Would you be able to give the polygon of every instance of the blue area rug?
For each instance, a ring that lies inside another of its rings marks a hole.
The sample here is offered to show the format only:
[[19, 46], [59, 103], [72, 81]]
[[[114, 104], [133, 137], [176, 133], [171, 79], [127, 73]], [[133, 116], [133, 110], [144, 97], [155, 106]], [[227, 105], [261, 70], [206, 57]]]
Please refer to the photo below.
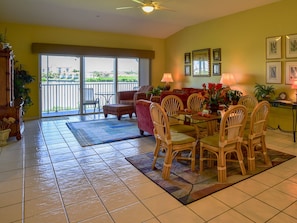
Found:
[[66, 123], [66, 124], [82, 147], [88, 146], [118, 141], [137, 138], [147, 136], [151, 136], [145, 133], [143, 136], [141, 136], [137, 124], [137, 119], [132, 119], [126, 118], [128, 119], [123, 119], [119, 120], [115, 119], [105, 119], [92, 121], [74, 122], [70, 122]]
[[[161, 175], [163, 163], [163, 159], [158, 159], [156, 165], [156, 169], [152, 170], [153, 153], [151, 151], [150, 153], [142, 154], [126, 158], [129, 162], [139, 170], [151, 180], [162, 188], [183, 204], [185, 205], [195, 201], [234, 184], [251, 177], [270, 168], [272, 168], [263, 163], [262, 154], [256, 153], [256, 170], [252, 172], [247, 172], [245, 176], [241, 176], [241, 171], [237, 163], [227, 163], [227, 172], [228, 178], [226, 183], [218, 183], [217, 178], [217, 171], [216, 166], [209, 168], [205, 167], [203, 174], [199, 174], [199, 163], [198, 158], [196, 164], [196, 171], [192, 172], [190, 168], [190, 164], [185, 162], [178, 162], [174, 161], [172, 166], [169, 180], [164, 180]], [[268, 151], [273, 167], [287, 161], [295, 156], [269, 149]]]

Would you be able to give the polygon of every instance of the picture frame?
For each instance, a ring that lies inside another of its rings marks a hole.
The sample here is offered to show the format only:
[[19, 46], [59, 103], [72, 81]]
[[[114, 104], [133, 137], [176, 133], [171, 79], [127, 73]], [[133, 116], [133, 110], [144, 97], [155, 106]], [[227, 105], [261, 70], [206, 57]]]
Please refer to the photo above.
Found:
[[221, 61], [221, 48], [215, 48], [217, 49], [213, 49], [212, 53], [213, 51], [213, 61]]
[[281, 84], [282, 80], [282, 76], [281, 62], [277, 61], [279, 62], [267, 62], [266, 65], [266, 83], [275, 84]]
[[293, 34], [289, 35], [286, 35], [286, 58], [292, 58], [297, 57], [297, 34]]
[[184, 54], [184, 63], [187, 64], [191, 63], [191, 54], [192, 53], [188, 52]]
[[282, 54], [281, 45], [282, 37], [280, 36], [276, 36], [274, 37], [270, 37], [266, 38], [266, 58], [269, 59], [280, 59]]
[[184, 72], [186, 77], [187, 76], [191, 76], [191, 65], [185, 65]]
[[206, 48], [204, 49], [196, 50], [192, 51], [192, 69], [193, 77], [205, 77], [210, 76], [210, 63], [211, 65], [210, 56], [210, 48]]
[[212, 68], [213, 72], [213, 76], [220, 76], [221, 74], [221, 63], [213, 63], [213, 70]]
[[297, 80], [297, 61], [288, 61], [290, 62], [286, 62], [286, 79], [285, 83], [290, 85], [293, 84], [294, 80]]

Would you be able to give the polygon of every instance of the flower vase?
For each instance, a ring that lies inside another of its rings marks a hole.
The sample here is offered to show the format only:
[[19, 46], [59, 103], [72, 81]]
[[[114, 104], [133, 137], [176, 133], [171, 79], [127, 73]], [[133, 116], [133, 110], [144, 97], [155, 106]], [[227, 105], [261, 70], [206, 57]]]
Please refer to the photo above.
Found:
[[7, 145], [7, 140], [9, 137], [9, 135], [11, 131], [11, 129], [7, 129], [3, 130], [0, 130], [0, 146], [4, 146]]
[[211, 112], [212, 110], [212, 114], [216, 114], [219, 109], [219, 105], [217, 104], [211, 104], [210, 107]]

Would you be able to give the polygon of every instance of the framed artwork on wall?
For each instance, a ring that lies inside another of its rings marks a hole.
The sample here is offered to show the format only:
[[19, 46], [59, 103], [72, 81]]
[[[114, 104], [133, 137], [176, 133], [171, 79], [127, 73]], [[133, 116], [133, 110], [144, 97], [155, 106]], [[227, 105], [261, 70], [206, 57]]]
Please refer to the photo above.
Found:
[[185, 71], [184, 69], [185, 75], [186, 76], [191, 76], [191, 65], [185, 65]]
[[205, 48], [207, 49], [204, 49], [192, 51], [192, 67], [193, 77], [200, 77], [205, 76], [203, 77], [210, 76], [210, 62], [211, 64], [210, 57], [210, 48]]
[[189, 52], [187, 53], [185, 53], [184, 56], [184, 63], [187, 64], [191, 63], [191, 53]]
[[287, 35], [286, 38], [286, 58], [290, 58], [297, 57], [297, 34], [293, 34], [291, 35]]
[[221, 63], [213, 63], [213, 76], [220, 76], [221, 74]]
[[266, 83], [268, 83], [281, 84], [281, 62], [267, 62], [266, 67]]
[[215, 48], [217, 49], [213, 49], [212, 53], [213, 51], [213, 61], [221, 61], [221, 48]]
[[266, 58], [269, 59], [280, 59], [281, 57], [281, 42], [282, 38], [281, 36], [278, 36], [274, 37], [270, 37], [266, 38]]
[[291, 85], [295, 79], [296, 81], [297, 79], [297, 61], [289, 61], [291, 62], [286, 62], [286, 84], [290, 84]]

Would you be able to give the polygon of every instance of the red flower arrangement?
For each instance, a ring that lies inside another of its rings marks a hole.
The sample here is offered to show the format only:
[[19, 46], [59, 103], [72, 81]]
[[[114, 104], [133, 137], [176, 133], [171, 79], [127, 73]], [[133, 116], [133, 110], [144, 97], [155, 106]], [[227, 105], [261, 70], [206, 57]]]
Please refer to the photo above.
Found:
[[205, 94], [204, 95], [205, 99], [205, 103], [210, 106], [213, 105], [218, 105], [225, 102], [224, 97], [222, 94], [222, 92], [223, 88], [221, 83], [216, 83], [218, 84], [212, 83], [208, 83], [208, 89], [206, 89], [206, 85], [205, 82], [202, 86], [204, 89]]

